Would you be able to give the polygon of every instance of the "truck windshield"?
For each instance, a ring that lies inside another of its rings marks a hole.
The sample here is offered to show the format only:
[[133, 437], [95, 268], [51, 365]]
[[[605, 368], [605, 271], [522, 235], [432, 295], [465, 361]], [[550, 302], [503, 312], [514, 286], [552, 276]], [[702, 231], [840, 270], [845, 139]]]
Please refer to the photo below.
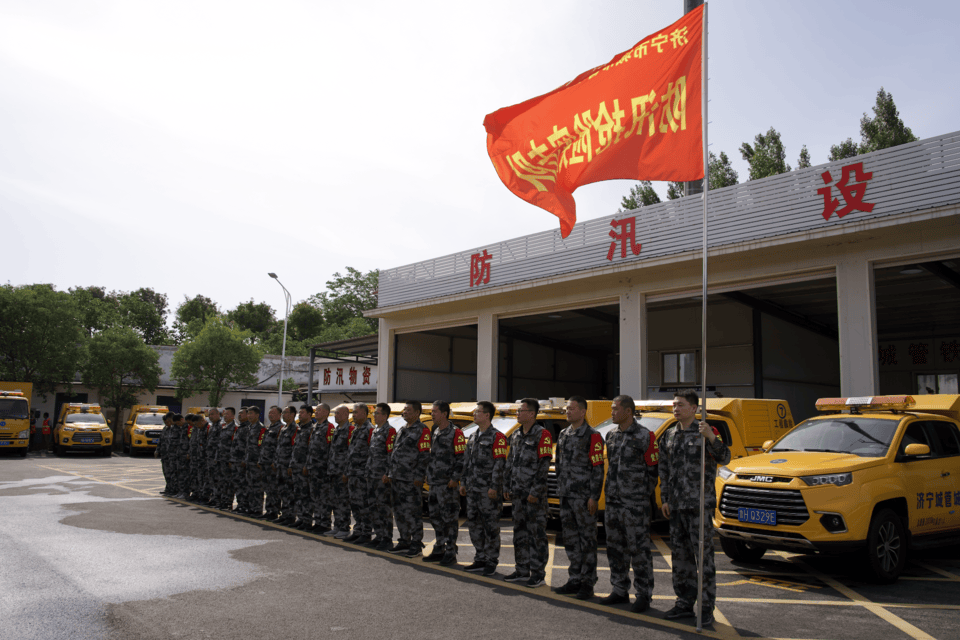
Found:
[[160, 414], [141, 414], [137, 416], [136, 421], [136, 425], [159, 425], [163, 424], [162, 417]]
[[[500, 432], [506, 434], [517, 422], [516, 418], [512, 417], [494, 417], [491, 421], [491, 425]], [[462, 429], [465, 438], [469, 438], [480, 427], [474, 422]]]
[[[635, 420], [652, 433], [656, 433], [660, 426], [669, 418], [663, 418], [648, 416], [640, 416]], [[609, 432], [619, 427], [610, 418], [596, 427], [597, 431], [606, 439]]]
[[784, 437], [772, 448], [771, 452], [796, 451], [817, 451], [853, 454], [862, 457], [885, 457], [901, 419], [863, 418], [854, 415], [834, 418], [819, 420], [808, 420], [802, 423]]
[[0, 399], [0, 418], [7, 419], [28, 419], [28, 404], [26, 400], [22, 399]]
[[65, 419], [65, 423], [69, 424], [74, 423], [82, 423], [105, 424], [105, 420], [101, 414], [83, 413], [68, 414]]

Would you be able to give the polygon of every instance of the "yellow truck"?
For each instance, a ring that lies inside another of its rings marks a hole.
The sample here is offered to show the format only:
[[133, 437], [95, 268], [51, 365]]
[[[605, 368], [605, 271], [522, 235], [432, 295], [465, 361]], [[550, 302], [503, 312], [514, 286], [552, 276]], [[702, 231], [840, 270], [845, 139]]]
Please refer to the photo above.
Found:
[[16, 450], [21, 457], [25, 457], [29, 449], [30, 437], [30, 398], [32, 391], [32, 384], [28, 383], [8, 382], [0, 382], [0, 427], [0, 450]]
[[138, 453], [154, 451], [159, 443], [160, 435], [163, 428], [163, 417], [169, 410], [168, 406], [152, 405], [133, 405], [130, 415], [124, 426], [123, 437], [123, 450], [133, 457]]
[[68, 451], [93, 451], [98, 452], [105, 457], [110, 457], [112, 450], [112, 431], [104, 418], [99, 404], [77, 403], [63, 404], [54, 431], [54, 452], [58, 455], [63, 455]]
[[718, 470], [717, 487], [719, 498], [714, 521], [724, 552], [735, 561], [756, 561], [769, 549], [808, 553], [860, 553], [871, 576], [879, 582], [894, 582], [903, 571], [909, 550], [960, 543], [960, 394], [831, 398], [818, 399], [815, 407], [823, 414], [807, 419], [790, 432], [764, 446], [766, 453], [736, 460]]

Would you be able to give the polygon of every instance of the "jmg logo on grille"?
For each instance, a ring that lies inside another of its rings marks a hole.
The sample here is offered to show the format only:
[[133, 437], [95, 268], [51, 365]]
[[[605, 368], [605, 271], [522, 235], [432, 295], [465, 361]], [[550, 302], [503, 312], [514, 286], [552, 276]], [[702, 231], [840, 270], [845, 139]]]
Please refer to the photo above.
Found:
[[772, 483], [773, 481], [773, 476], [756, 475], [751, 478], [751, 481], [755, 482]]

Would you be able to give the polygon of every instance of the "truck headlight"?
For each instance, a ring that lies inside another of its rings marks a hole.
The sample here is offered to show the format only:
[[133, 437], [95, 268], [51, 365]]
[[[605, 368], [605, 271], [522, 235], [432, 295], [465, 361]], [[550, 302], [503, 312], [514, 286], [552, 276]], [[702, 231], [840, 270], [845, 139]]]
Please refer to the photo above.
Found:
[[107, 432], [111, 431], [111, 429], [108, 425], [107, 427], [103, 427], [99, 430], [103, 432]]
[[735, 473], [725, 466], [721, 466], [723, 467], [718, 468], [717, 474], [721, 479], [726, 480], [732, 477], [734, 477], [737, 475]]
[[64, 431], [75, 431], [75, 427], [67, 426], [65, 426], [61, 429]]
[[139, 435], [143, 435], [146, 431], [145, 429], [140, 428], [136, 428], [133, 430], [135, 434]]
[[800, 478], [803, 482], [809, 486], [833, 485], [840, 486], [848, 485], [852, 483], [852, 473], [848, 473], [802, 476]]
[[21, 431], [17, 434], [17, 438], [21, 439], [28, 438], [29, 436], [29, 429]]

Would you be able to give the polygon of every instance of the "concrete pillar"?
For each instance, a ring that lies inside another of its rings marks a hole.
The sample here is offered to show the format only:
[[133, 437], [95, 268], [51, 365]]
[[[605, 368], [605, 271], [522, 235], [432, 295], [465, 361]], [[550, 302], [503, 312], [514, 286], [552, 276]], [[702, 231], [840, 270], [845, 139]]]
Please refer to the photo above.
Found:
[[878, 377], [878, 355], [874, 271], [872, 263], [862, 257], [852, 256], [837, 264], [837, 282], [841, 388], [841, 396], [875, 396], [879, 390]]
[[394, 401], [393, 395], [394, 391], [395, 354], [395, 331], [392, 323], [380, 317], [378, 327], [378, 369], [377, 402], [390, 402]]
[[635, 399], [645, 399], [647, 395], [648, 379], [647, 318], [646, 311], [646, 296], [642, 293], [629, 291], [620, 295], [620, 386], [619, 393], [629, 395]]
[[485, 311], [480, 313], [478, 317], [477, 366], [477, 400], [488, 400], [497, 403], [499, 349], [498, 316]]

